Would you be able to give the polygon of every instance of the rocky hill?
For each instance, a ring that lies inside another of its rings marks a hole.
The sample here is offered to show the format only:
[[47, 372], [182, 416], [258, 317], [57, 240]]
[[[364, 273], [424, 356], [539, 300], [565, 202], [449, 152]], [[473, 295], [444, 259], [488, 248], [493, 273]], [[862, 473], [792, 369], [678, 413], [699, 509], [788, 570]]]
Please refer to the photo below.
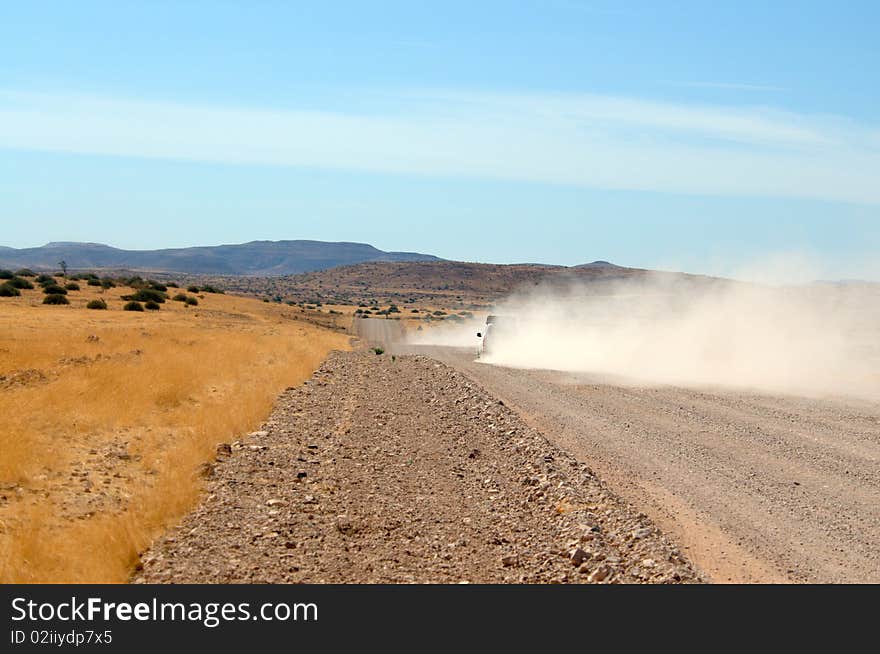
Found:
[[126, 250], [96, 243], [54, 242], [40, 247], [20, 249], [0, 247], [0, 266], [9, 268], [28, 267], [37, 270], [56, 269], [63, 259], [71, 270], [107, 269], [198, 274], [271, 276], [286, 275], [327, 269], [339, 266], [368, 262], [438, 261], [437, 256], [408, 252], [386, 252], [367, 244], [342, 242], [327, 242], [303, 240], [255, 241], [243, 244], [147, 250]]

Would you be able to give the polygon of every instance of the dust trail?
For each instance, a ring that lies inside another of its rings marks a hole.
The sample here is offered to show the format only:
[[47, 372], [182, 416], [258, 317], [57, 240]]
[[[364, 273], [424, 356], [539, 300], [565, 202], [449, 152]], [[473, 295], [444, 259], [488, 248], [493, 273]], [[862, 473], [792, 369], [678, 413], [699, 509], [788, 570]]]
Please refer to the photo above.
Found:
[[[880, 284], [818, 284], [784, 287], [774, 287], [705, 278], [657, 274], [611, 284], [559, 283], [514, 295], [492, 310], [505, 320], [505, 328], [492, 332], [483, 362], [514, 367], [598, 373], [626, 377], [642, 383], [736, 387], [795, 394], [848, 395], [880, 399]], [[474, 344], [477, 330], [471, 325], [442, 334], [444, 341]]]
[[476, 335], [484, 325], [484, 320], [480, 318], [471, 318], [457, 322], [444, 321], [430, 326], [425, 326], [416, 331], [408, 331], [407, 336], [407, 342], [413, 345], [427, 345], [451, 347], [467, 347], [472, 348], [476, 351], [480, 346], [480, 342]]

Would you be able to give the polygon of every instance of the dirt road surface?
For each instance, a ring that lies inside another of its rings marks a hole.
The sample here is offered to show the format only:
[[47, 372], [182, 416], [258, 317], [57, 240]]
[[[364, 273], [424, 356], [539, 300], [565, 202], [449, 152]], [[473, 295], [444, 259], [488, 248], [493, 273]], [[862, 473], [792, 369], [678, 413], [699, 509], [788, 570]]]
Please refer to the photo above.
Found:
[[700, 580], [694, 569], [648, 518], [614, 495], [586, 465], [547, 441], [545, 437], [460, 372], [424, 356], [378, 356], [368, 351], [333, 353], [307, 384], [284, 392], [265, 426], [244, 440], [219, 449], [218, 461], [209, 469], [206, 499], [183, 523], [142, 555], [135, 582], [338, 582], [443, 582], [677, 583]]
[[473, 350], [425, 348], [419, 350], [465, 373], [524, 416], [527, 423], [542, 430], [557, 445], [590, 465], [611, 487], [652, 517], [711, 579], [718, 582], [880, 582], [880, 402], [840, 399], [811, 399], [732, 391], [640, 386], [586, 375], [496, 367], [475, 362]]
[[371, 346], [379, 346], [387, 349], [403, 339], [403, 331], [399, 321], [394, 320], [363, 318], [357, 318], [353, 320], [352, 329], [353, 333]]

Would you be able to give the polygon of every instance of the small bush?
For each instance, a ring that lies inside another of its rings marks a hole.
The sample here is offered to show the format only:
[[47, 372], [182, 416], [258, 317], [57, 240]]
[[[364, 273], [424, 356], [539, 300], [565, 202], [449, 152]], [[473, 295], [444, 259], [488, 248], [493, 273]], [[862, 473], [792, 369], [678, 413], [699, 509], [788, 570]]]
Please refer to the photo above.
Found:
[[54, 294], [49, 294], [44, 297], [43, 304], [52, 305], [68, 305], [69, 301], [65, 295], [61, 294], [53, 293]]
[[155, 290], [163, 292], [167, 291], [167, 286], [156, 281], [152, 280], [148, 280], [149, 287]]
[[223, 293], [223, 291], [217, 288], [210, 285], [207, 285], [202, 287], [201, 291], [204, 293], [221, 294]]
[[72, 282], [70, 282], [65, 285], [65, 289], [69, 291], [79, 291], [80, 287], [78, 283]]
[[33, 289], [34, 285], [28, 280], [24, 278], [16, 276], [11, 279], [7, 283], [17, 289]]
[[381, 347], [377, 347], [372, 349], [372, 350], [377, 356], [380, 355], [384, 354], [385, 350]]
[[160, 305], [157, 303], [153, 301], [147, 301], [144, 306], [146, 310], [155, 311], [161, 310], [160, 309]]
[[34, 277], [37, 275], [31, 270], [26, 268], [22, 268], [16, 272], [16, 276], [23, 277]]
[[0, 271], [0, 279], [11, 279], [14, 277], [14, 273], [11, 270], [3, 269], [1, 270]]
[[0, 297], [15, 297], [21, 295], [19, 289], [8, 283], [3, 283], [5, 284], [0, 285]]
[[167, 296], [164, 292], [149, 288], [142, 288], [135, 293], [121, 297], [125, 300], [140, 302], [147, 302], [164, 303]]
[[101, 281], [97, 279], [94, 279], [90, 278], [87, 282], [88, 287], [89, 286], [94, 286], [96, 287], [101, 286]]
[[106, 310], [107, 306], [106, 302], [102, 299], [96, 299], [88, 302], [87, 309], [98, 310]]
[[48, 295], [67, 295], [67, 290], [56, 284], [48, 284], [43, 287], [43, 292]]
[[144, 307], [140, 302], [134, 301], [128, 301], [123, 307], [123, 311], [129, 311], [144, 312]]
[[200, 291], [199, 287], [195, 285], [191, 285], [187, 287], [187, 291], [191, 293], [199, 293]]
[[194, 297], [187, 297], [185, 301], [185, 304], [189, 306], [197, 306], [198, 304], [198, 300]]
[[182, 302], [186, 302], [187, 298], [187, 295], [183, 293], [179, 293], [175, 295], [174, 295], [172, 299], [174, 301]]
[[100, 284], [103, 289], [115, 288], [116, 284], [113, 280], [108, 278], [103, 278], [105, 279], [101, 279]]
[[166, 286], [170, 288], [179, 288], [179, 287], [178, 283], [172, 281], [166, 283]]
[[36, 279], [37, 284], [56, 283], [53, 277], [49, 275], [45, 274], [40, 274]]

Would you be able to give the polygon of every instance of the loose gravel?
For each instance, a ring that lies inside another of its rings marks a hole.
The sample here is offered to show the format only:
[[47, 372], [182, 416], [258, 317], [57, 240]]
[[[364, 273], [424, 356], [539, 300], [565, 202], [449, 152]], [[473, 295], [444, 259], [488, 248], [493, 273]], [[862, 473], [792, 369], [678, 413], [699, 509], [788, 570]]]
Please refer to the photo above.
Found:
[[333, 353], [305, 385], [285, 391], [264, 426], [238, 443], [218, 447], [217, 461], [206, 467], [207, 489], [202, 505], [143, 555], [134, 583], [685, 583], [702, 581], [701, 575], [649, 519], [610, 491], [588, 466], [553, 444], [506, 406], [460, 372], [425, 356], [378, 356], [369, 351]]

